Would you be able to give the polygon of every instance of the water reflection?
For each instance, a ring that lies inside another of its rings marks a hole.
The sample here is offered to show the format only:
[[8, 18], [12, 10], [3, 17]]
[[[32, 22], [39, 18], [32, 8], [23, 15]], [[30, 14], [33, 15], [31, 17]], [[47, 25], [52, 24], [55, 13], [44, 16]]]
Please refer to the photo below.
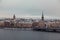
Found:
[[48, 32], [34, 31], [30, 30], [31, 31], [26, 31], [25, 29], [25, 31], [21, 29], [17, 28], [13, 28], [15, 29], [0, 29], [0, 40], [60, 40], [60, 33], [56, 33]]
[[32, 31], [32, 28], [4, 28], [4, 30], [8, 30], [17, 31]]

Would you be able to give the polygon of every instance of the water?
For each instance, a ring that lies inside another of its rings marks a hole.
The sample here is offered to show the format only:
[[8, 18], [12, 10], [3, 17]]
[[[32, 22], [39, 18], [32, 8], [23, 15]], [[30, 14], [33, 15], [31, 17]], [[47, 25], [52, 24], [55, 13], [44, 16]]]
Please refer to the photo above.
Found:
[[34, 31], [30, 30], [22, 30], [18, 28], [13, 29], [15, 28], [11, 29], [0, 29], [0, 40], [60, 40], [60, 33], [56, 33], [48, 32]]

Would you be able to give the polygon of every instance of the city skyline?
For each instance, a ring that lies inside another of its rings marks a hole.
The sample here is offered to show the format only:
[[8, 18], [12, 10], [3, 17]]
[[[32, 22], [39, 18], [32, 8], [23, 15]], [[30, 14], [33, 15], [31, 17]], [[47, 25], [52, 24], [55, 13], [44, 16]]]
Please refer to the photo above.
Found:
[[34, 17], [38, 18], [36, 17], [40, 18], [42, 13], [41, 11], [43, 10], [44, 12], [44, 17], [47, 18], [54, 18], [52, 19], [57, 18], [58, 19], [59, 18], [60, 20], [59, 16], [60, 17], [59, 13], [60, 15], [60, 1], [58, 0], [1, 0], [0, 3], [0, 17], [4, 17], [7, 18], [12, 17], [15, 13], [16, 17], [31, 17], [34, 18]]

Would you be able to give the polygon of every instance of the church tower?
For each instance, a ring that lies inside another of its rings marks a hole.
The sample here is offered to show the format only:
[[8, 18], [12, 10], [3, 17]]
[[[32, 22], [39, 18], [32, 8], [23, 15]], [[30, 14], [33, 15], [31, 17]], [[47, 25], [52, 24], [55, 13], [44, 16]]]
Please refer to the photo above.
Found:
[[44, 21], [44, 17], [43, 12], [42, 10], [42, 15], [41, 20]]
[[13, 15], [13, 19], [16, 19], [15, 14]]

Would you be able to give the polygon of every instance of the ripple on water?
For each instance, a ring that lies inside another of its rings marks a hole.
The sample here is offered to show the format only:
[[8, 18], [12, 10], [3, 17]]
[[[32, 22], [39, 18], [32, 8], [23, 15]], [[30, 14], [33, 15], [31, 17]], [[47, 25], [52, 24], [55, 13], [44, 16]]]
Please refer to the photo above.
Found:
[[34, 31], [30, 30], [32, 31], [28, 31], [24, 30], [26, 31], [20, 30], [17, 28], [18, 29], [10, 30], [0, 29], [0, 40], [60, 40], [60, 33], [56, 33], [48, 32]]

